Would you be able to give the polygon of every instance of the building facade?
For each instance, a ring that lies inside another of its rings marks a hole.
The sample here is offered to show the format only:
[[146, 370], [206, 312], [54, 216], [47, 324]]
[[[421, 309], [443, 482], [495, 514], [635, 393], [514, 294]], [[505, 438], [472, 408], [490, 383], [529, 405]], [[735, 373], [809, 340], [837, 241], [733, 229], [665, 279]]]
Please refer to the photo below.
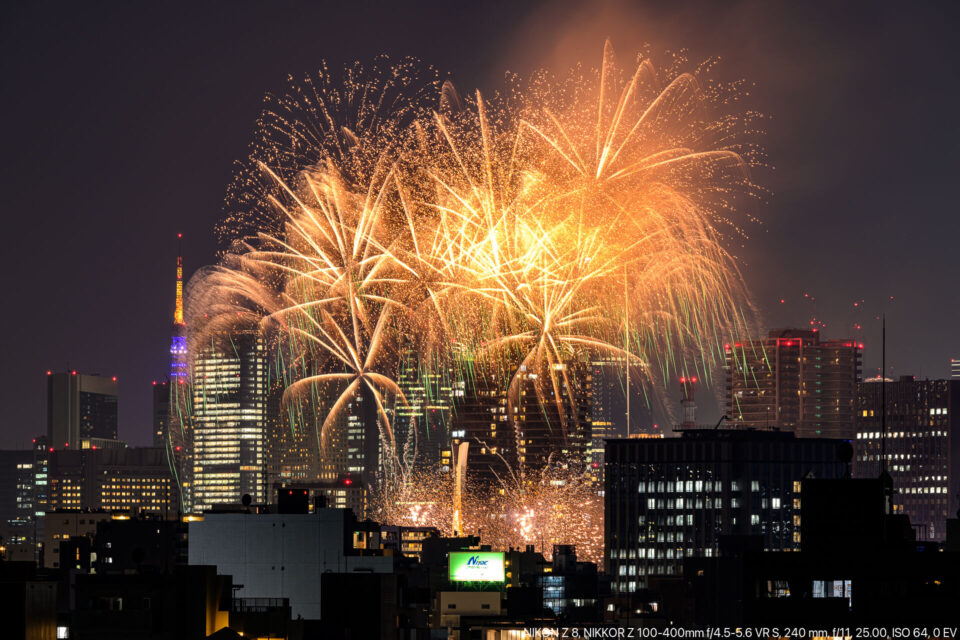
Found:
[[800, 491], [804, 478], [838, 478], [848, 471], [849, 462], [843, 462], [843, 448], [850, 445], [840, 440], [817, 438], [798, 438], [784, 431], [721, 430], [686, 430], [677, 438], [636, 438], [608, 441], [606, 453], [604, 542], [607, 571], [611, 574], [615, 593], [631, 593], [647, 587], [650, 576], [680, 576], [685, 558], [714, 557], [718, 553], [721, 535], [761, 535], [765, 550], [792, 550], [800, 547]]
[[176, 513], [179, 509], [177, 488], [172, 476], [164, 448], [110, 448], [108, 449], [62, 450], [49, 453], [49, 488], [48, 509], [52, 511], [95, 510], [163, 514]]
[[856, 408], [857, 386], [861, 376], [862, 344], [849, 340], [822, 340], [818, 331], [787, 329], [770, 331], [767, 338], [739, 341], [725, 345], [726, 397], [726, 413], [732, 425], [755, 428], [774, 427], [795, 433], [800, 437], [820, 437], [852, 439], [855, 433], [854, 421]]
[[[917, 380], [912, 376], [902, 376], [899, 380], [886, 382], [886, 447], [887, 469], [893, 480], [893, 510], [908, 515], [916, 531], [918, 540], [944, 541], [946, 534], [946, 519], [954, 516], [960, 503], [960, 430], [953, 411], [960, 409], [960, 380]], [[855, 442], [855, 475], [859, 478], [877, 478], [881, 472], [883, 394], [882, 381], [865, 381], [858, 385], [857, 432]]]
[[195, 512], [207, 511], [217, 505], [238, 505], [248, 493], [255, 504], [265, 504], [267, 487], [265, 445], [267, 426], [267, 366], [265, 346], [261, 335], [255, 330], [243, 330], [212, 338], [194, 357], [192, 388], [193, 425], [192, 446], [191, 509]]

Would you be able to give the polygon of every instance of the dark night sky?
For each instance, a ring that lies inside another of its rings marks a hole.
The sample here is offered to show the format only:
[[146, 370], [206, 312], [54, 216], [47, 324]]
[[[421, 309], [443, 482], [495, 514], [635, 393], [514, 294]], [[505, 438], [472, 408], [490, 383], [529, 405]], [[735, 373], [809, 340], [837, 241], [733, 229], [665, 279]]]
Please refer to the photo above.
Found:
[[[505, 69], [523, 72], [539, 66], [565, 68], [579, 58], [593, 66], [608, 35], [623, 60], [648, 41], [657, 50], [688, 48], [692, 60], [721, 55], [720, 76], [751, 80], [749, 104], [772, 116], [765, 144], [774, 169], [756, 176], [775, 193], [758, 211], [764, 221], [741, 250], [745, 274], [768, 326], [805, 325], [815, 312], [827, 337], [859, 336], [866, 344], [865, 373], [875, 372], [879, 361], [879, 324], [873, 316], [885, 309], [888, 320], [888, 362], [895, 372], [943, 378], [951, 355], [960, 356], [960, 307], [954, 263], [960, 228], [954, 198], [960, 146], [956, 2], [745, 2], [527, 3], [514, 1], [402, 3], [329, 2], [109, 3], [7, 3], [0, 14], [0, 81], [2, 88], [0, 203], [4, 225], [3, 366], [0, 370], [0, 448], [22, 447], [44, 430], [45, 370], [68, 367], [119, 376], [121, 387], [120, 437], [138, 445], [150, 441], [150, 383], [167, 369], [176, 232], [184, 232], [187, 272], [214, 259], [214, 227], [234, 161], [244, 155], [264, 92], [280, 89], [287, 74], [313, 72], [324, 58], [337, 68], [345, 61], [412, 55], [451, 73], [459, 90], [496, 88]], [[853, 300], [866, 300], [858, 317]]]

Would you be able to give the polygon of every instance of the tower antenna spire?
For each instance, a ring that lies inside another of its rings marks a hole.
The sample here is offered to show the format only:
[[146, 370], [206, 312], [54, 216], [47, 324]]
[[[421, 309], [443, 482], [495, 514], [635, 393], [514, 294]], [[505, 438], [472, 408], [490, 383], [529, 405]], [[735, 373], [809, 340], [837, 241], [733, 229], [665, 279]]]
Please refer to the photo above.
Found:
[[174, 324], [181, 326], [185, 324], [184, 319], [183, 289], [183, 274], [182, 251], [182, 233], [178, 233], [178, 249], [177, 260], [176, 283], [176, 294], [175, 309]]

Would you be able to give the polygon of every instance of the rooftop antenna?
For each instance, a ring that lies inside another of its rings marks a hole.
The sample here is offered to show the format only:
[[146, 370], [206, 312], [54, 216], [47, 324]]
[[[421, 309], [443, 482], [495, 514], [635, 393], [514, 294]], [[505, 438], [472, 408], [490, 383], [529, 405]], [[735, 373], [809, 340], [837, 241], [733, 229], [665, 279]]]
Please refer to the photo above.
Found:
[[885, 313], [882, 317], [882, 354], [881, 377], [881, 474], [887, 473], [886, 447], [886, 378], [885, 355]]
[[885, 333], [885, 313], [882, 318], [882, 355], [881, 388], [881, 470], [880, 477], [884, 498], [884, 511], [888, 516], [891, 512], [893, 486], [893, 482], [888, 470], [887, 463], [886, 440], [887, 436], [886, 425], [886, 381], [885, 348], [886, 344]]
[[626, 266], [624, 266], [624, 308], [625, 312], [624, 331], [624, 341], [627, 354], [625, 365], [626, 383], [626, 430], [628, 439], [631, 434], [630, 395], [631, 397], [630, 378], [630, 363], [629, 324], [629, 301], [627, 273]]

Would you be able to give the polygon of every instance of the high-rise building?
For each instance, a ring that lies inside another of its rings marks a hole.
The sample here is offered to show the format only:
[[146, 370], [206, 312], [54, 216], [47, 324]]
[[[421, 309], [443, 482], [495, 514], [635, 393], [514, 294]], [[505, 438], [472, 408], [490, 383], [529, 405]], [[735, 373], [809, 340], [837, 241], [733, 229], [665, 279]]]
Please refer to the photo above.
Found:
[[[954, 515], [960, 503], [960, 423], [953, 412], [960, 410], [960, 380], [917, 380], [912, 376], [901, 376], [899, 380], [886, 382], [886, 434], [885, 443], [887, 470], [893, 481], [892, 507], [895, 513], [908, 515], [919, 540], [944, 540], [946, 535], [946, 520]], [[858, 386], [857, 432], [855, 442], [855, 475], [860, 478], [877, 478], [882, 471], [882, 426], [884, 383], [877, 381], [863, 381]]]
[[[390, 436], [383, 426], [383, 420], [374, 393], [365, 385], [360, 385], [339, 407], [327, 429], [327, 446], [323, 448], [320, 479], [331, 481], [344, 476], [359, 477], [363, 486], [375, 493], [379, 488], [381, 480], [388, 474], [395, 472], [397, 465], [401, 464], [402, 448], [398, 442], [395, 449], [390, 446]], [[319, 389], [320, 405], [320, 414], [325, 415], [339, 398], [344, 387], [333, 385]], [[393, 423], [393, 407], [385, 406], [386, 419]], [[318, 425], [324, 421], [320, 417]]]
[[454, 449], [462, 442], [469, 443], [467, 474], [470, 482], [480, 485], [491, 485], [510, 476], [522, 467], [529, 471], [542, 469], [549, 464], [566, 465], [585, 465], [590, 443], [592, 392], [590, 370], [584, 363], [576, 362], [570, 365], [559, 363], [565, 374], [560, 376], [558, 399], [550, 389], [544, 389], [536, 374], [521, 369], [513, 389], [504, 380], [504, 374], [491, 372], [478, 367], [472, 379], [464, 382], [464, 396], [454, 393], [454, 409], [451, 421], [451, 443]]
[[83, 440], [116, 440], [118, 423], [118, 385], [116, 377], [81, 374], [74, 370], [62, 373], [47, 372], [47, 413], [48, 425], [47, 434], [50, 445], [56, 448], [81, 448]]
[[249, 494], [255, 504], [264, 504], [266, 500], [266, 474], [265, 439], [266, 435], [267, 375], [266, 350], [263, 339], [257, 330], [239, 330], [213, 337], [194, 356], [192, 388], [193, 398], [192, 511], [206, 511], [217, 505], [240, 505], [244, 495]]
[[951, 379], [956, 380], [960, 380], [960, 358], [951, 358], [950, 365], [950, 369]]
[[801, 437], [823, 437], [853, 439], [855, 432], [856, 386], [861, 374], [862, 345], [850, 340], [822, 340], [817, 331], [788, 329], [770, 331], [767, 338], [741, 341], [725, 345], [726, 361], [726, 414], [733, 426], [756, 428], [774, 427], [795, 433]]
[[850, 445], [842, 440], [819, 438], [798, 438], [789, 432], [767, 431], [695, 429], [682, 431], [679, 438], [636, 438], [608, 441], [606, 454], [604, 539], [607, 570], [613, 577], [614, 592], [629, 593], [649, 587], [649, 576], [681, 576], [685, 558], [717, 556], [722, 535], [761, 535], [765, 550], [788, 550], [800, 548], [800, 491], [804, 478], [839, 478], [849, 471]]

